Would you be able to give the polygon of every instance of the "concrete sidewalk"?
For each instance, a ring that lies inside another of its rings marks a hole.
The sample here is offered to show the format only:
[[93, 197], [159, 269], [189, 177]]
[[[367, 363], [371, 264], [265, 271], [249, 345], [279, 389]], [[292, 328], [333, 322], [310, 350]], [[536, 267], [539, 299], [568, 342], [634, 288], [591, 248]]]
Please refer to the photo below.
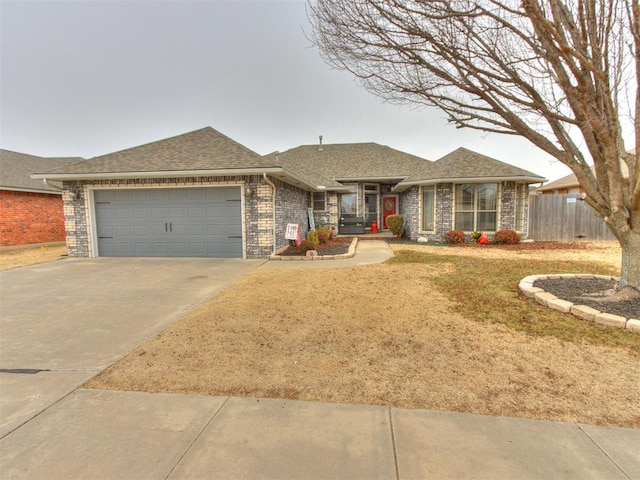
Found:
[[34, 479], [183, 479], [462, 479], [640, 479], [640, 430], [615, 428], [432, 411], [266, 399], [104, 391], [79, 389], [3, 439], [0, 445], [0, 470], [3, 479], [25, 478]]

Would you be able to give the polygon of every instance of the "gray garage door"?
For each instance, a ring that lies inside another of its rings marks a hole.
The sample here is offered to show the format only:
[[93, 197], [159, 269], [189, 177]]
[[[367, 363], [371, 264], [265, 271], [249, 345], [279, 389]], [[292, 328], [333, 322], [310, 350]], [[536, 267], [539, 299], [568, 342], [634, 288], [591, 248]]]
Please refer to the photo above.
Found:
[[206, 257], [242, 257], [241, 187], [221, 187], [215, 188], [138, 189], [96, 190], [94, 195], [99, 256], [169, 256]]

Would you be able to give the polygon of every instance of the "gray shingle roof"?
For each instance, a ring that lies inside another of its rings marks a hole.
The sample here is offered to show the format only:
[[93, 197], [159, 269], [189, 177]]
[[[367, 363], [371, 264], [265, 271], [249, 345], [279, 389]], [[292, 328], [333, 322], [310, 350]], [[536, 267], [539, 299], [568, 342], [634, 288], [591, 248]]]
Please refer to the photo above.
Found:
[[[534, 190], [535, 193], [540, 193], [546, 191], [551, 191], [559, 189], [574, 188], [579, 187], [580, 183], [574, 173], [573, 173], [544, 185]], [[592, 165], [590, 168], [595, 176], [595, 166]]]
[[35, 179], [29, 178], [31, 174], [83, 161], [84, 159], [77, 157], [51, 158], [40, 157], [6, 150], [0, 149], [0, 189], [14, 190], [35, 192], [58, 193], [59, 191], [45, 184], [39, 179]]
[[439, 180], [446, 180], [454, 182], [458, 180], [462, 180], [490, 178], [495, 179], [499, 178], [528, 181], [532, 183], [543, 182], [544, 178], [536, 174], [464, 148], [459, 148], [442, 157], [432, 164], [429, 170], [423, 173], [412, 175], [405, 183], [424, 182]]
[[578, 187], [581, 185], [577, 179], [576, 175], [572, 173], [566, 176], [544, 185], [534, 190], [537, 194], [539, 192], [550, 191], [558, 189], [562, 189], [569, 188]]
[[44, 168], [36, 173], [51, 179], [92, 178], [105, 176], [189, 174], [215, 172], [222, 174], [230, 170], [255, 173], [267, 172], [282, 180], [307, 189], [317, 189], [322, 186], [329, 190], [341, 190], [348, 181], [369, 181], [397, 183], [396, 189], [401, 190], [411, 185], [432, 182], [481, 180], [485, 178], [519, 180], [535, 183], [545, 180], [530, 172], [463, 148], [458, 149], [434, 162], [375, 143], [304, 145], [276, 154], [261, 156], [210, 127], [202, 129], [50, 170]]
[[55, 169], [48, 172], [39, 172], [59, 175], [66, 174], [78, 175], [115, 174], [133, 172], [170, 172], [202, 170], [239, 169], [264, 168], [272, 166], [267, 159], [210, 127], [109, 154], [96, 157], [81, 163]]
[[[309, 184], [317, 186], [322, 185], [330, 189], [342, 186], [338, 182], [347, 182], [351, 180], [376, 180], [389, 179], [389, 183], [395, 183], [409, 176], [426, 172], [432, 163], [425, 159], [374, 143], [360, 143], [356, 144], [328, 144], [321, 147], [317, 145], [305, 145], [291, 149], [278, 155], [278, 162], [287, 171], [299, 177], [306, 179]], [[270, 154], [269, 158], [274, 158], [274, 154]]]

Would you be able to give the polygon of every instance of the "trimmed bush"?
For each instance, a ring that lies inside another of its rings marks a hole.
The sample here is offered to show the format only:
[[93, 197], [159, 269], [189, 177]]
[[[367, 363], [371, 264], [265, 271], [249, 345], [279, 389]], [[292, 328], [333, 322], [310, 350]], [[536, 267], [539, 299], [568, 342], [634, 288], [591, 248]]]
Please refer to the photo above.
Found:
[[307, 252], [316, 249], [316, 245], [315, 247], [312, 242], [307, 239], [303, 240], [302, 241], [298, 247], [298, 251], [303, 255], [306, 255]]
[[463, 231], [457, 230], [451, 230], [445, 234], [444, 238], [444, 242], [448, 244], [462, 244], [466, 243], [466, 237]]
[[316, 248], [320, 245], [320, 241], [318, 233], [316, 230], [310, 230], [307, 235], [307, 239], [313, 246], [313, 250], [318, 249]]
[[518, 244], [520, 241], [520, 235], [513, 230], [500, 230], [495, 233], [494, 240], [494, 244]]
[[400, 237], [402, 233], [402, 229], [404, 222], [404, 218], [400, 215], [390, 215], [386, 217], [386, 224], [389, 229], [396, 237]]
[[333, 232], [329, 226], [327, 225], [322, 225], [317, 227], [316, 231], [318, 236], [318, 238], [321, 244], [324, 244], [330, 241], [333, 237]]

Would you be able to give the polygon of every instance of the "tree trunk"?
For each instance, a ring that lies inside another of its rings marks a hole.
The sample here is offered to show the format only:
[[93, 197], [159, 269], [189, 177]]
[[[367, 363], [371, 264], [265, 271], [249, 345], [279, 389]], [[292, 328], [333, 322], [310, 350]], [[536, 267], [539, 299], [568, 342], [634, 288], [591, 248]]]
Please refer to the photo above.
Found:
[[620, 288], [630, 287], [640, 292], [640, 233], [630, 230], [625, 235], [618, 237], [622, 248], [621, 281]]

